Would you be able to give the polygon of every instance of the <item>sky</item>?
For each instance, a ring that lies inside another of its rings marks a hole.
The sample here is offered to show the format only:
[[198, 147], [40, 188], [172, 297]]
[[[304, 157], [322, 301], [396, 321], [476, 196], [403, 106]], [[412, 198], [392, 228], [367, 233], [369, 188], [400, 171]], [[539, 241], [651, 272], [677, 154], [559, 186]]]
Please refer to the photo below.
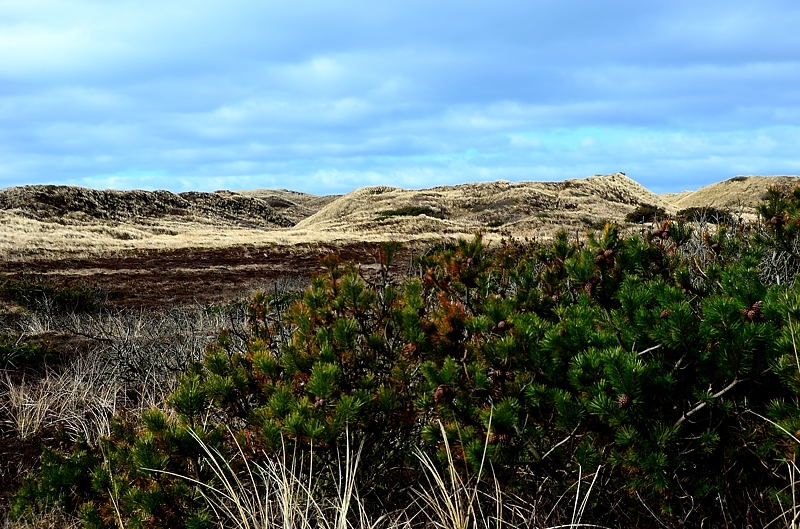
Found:
[[551, 181], [621, 171], [656, 193], [692, 189], [739, 175], [800, 175], [800, 3], [796, 0], [678, 0], [646, 2], [641, 0], [469, 0], [295, 1], [247, 0], [0, 0], [0, 188], [28, 184], [68, 184], [103, 189], [168, 189], [172, 191], [273, 188], [321, 194], [345, 193], [369, 184], [416, 188], [484, 181]]

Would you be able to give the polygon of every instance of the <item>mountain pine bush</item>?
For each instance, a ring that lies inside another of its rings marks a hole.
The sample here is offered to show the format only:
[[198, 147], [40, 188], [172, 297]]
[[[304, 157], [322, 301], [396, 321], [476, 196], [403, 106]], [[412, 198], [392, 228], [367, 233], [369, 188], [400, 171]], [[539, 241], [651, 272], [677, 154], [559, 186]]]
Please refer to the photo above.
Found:
[[250, 332], [242, 349], [227, 331], [186, 374], [164, 407], [137, 417], [119, 416], [112, 436], [96, 447], [78, 443], [71, 452], [47, 451], [40, 469], [27, 479], [14, 504], [19, 517], [56, 502], [81, 513], [86, 527], [137, 527], [212, 526], [213, 515], [198, 483], [214, 486], [217, 479], [197, 439], [246, 471], [235, 455], [244, 454], [254, 462], [283, 450], [299, 455], [320, 468], [336, 463], [346, 438], [362, 445], [360, 478], [361, 488], [387, 508], [408, 505], [407, 494], [423, 475], [415, 448], [436, 456], [442, 465], [454, 456], [461, 471], [474, 473], [488, 462], [503, 488], [534, 505], [551, 506], [573, 485], [577, 470], [600, 477], [583, 516], [610, 526], [765, 526], [793, 505], [784, 468], [795, 463], [800, 445], [800, 364], [797, 349], [800, 315], [800, 289], [785, 265], [777, 274], [770, 265], [797, 261], [800, 235], [800, 191], [773, 190], [759, 210], [763, 223], [748, 230], [695, 231], [687, 222], [665, 220], [644, 236], [624, 236], [614, 224], [579, 240], [562, 233], [549, 243], [533, 246], [510, 241], [488, 249], [480, 237], [440, 245], [415, 258], [412, 277], [398, 277], [390, 271], [395, 242], [381, 247], [378, 273], [370, 278], [332, 254], [322, 260], [326, 270], [299, 295], [253, 296], [250, 307]]

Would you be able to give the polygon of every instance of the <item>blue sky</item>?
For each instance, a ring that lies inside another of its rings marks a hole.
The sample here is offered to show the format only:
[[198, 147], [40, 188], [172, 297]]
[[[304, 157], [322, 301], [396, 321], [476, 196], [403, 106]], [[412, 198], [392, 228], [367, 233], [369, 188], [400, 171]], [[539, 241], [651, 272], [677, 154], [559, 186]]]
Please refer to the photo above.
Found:
[[800, 174], [800, 1], [676, 0], [665, 2], [579, 0], [318, 2], [178, 0], [0, 0], [0, 187], [38, 183], [71, 184], [98, 188], [194, 190], [284, 188], [320, 194], [346, 192], [368, 184], [415, 188], [494, 180], [556, 180], [622, 171], [657, 193], [690, 189], [743, 174]]

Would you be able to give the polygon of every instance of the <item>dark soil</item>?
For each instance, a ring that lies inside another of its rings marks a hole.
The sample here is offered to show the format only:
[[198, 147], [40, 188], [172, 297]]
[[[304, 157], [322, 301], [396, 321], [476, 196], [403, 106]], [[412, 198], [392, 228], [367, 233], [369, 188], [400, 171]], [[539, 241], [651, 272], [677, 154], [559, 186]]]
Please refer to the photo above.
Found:
[[[0, 271], [0, 279], [13, 278], [59, 286], [79, 285], [97, 289], [108, 305], [115, 307], [160, 308], [179, 304], [224, 302], [278, 282], [304, 283], [324, 269], [319, 260], [326, 255], [334, 252], [344, 261], [351, 261], [369, 270], [378, 264], [378, 245], [370, 243], [355, 243], [340, 246], [310, 245], [183, 250], [124, 256], [18, 262], [6, 262]], [[395, 266], [408, 266], [410, 251], [406, 250], [397, 258]]]

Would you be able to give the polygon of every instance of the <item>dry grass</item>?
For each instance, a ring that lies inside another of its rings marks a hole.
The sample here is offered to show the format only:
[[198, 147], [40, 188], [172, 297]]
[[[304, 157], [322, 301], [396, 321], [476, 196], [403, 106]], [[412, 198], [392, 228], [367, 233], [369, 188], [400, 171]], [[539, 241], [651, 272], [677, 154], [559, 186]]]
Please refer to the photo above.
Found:
[[[262, 463], [257, 463], [239, 447], [237, 456], [241, 461], [236, 465], [190, 432], [203, 451], [205, 460], [220, 485], [214, 486], [188, 477], [157, 470], [152, 472], [165, 473], [185, 479], [197, 487], [207, 502], [220, 527], [243, 529], [379, 529], [431, 528], [444, 529], [559, 528], [604, 527], [582, 521], [588, 501], [599, 474], [599, 470], [587, 478], [579, 473], [575, 486], [574, 504], [561, 508], [571, 519], [570, 523], [552, 526], [541, 523], [536, 504], [512, 504], [512, 498], [503, 492], [495, 479], [484, 479], [483, 470], [470, 477], [463, 477], [448, 445], [446, 453], [448, 458], [444, 470], [422, 450], [418, 452], [424, 474], [426, 487], [413, 491], [411, 504], [397, 512], [378, 514], [358, 492], [358, 474], [361, 450], [351, 446], [347, 437], [336, 468], [319, 469], [305, 466], [298, 454], [283, 453], [272, 457], [261, 457]], [[333, 490], [320, 486], [323, 481], [335, 483]], [[491, 492], [484, 491], [486, 483], [491, 484]], [[243, 471], [235, 471], [233, 466], [242, 467]]]
[[[0, 257], [16, 260], [92, 255], [111, 255], [143, 251], [191, 248], [222, 248], [234, 246], [291, 246], [310, 243], [375, 242], [386, 240], [429, 241], [468, 236], [484, 230], [487, 242], [504, 237], [546, 238], [559, 229], [583, 231], [590, 225], [610, 221], [624, 223], [624, 216], [642, 202], [674, 210], [672, 205], [620, 173], [558, 182], [490, 182], [417, 190], [378, 187], [362, 188], [343, 196], [318, 197], [289, 191], [257, 191], [171, 194], [166, 192], [102, 192], [77, 188], [12, 188], [0, 191]], [[426, 207], [441, 213], [442, 219], [424, 215], [387, 216], [382, 213], [409, 207]], [[272, 212], [275, 223], [261, 217], [265, 212]]]
[[725, 181], [712, 184], [694, 191], [688, 191], [676, 195], [663, 197], [679, 209], [684, 209], [692, 207], [713, 207], [729, 210], [736, 213], [741, 212], [751, 215], [754, 211], [755, 207], [759, 204], [764, 193], [772, 186], [795, 186], [800, 185], [800, 178], [789, 176], [740, 176]]
[[[0, 190], [0, 255], [9, 260], [78, 255], [110, 255], [140, 251], [277, 245], [288, 247], [302, 244], [392, 240], [423, 241], [468, 236], [483, 230], [486, 241], [512, 236], [518, 238], [549, 238], [556, 230], [579, 231], [609, 221], [624, 224], [625, 215], [643, 203], [663, 208], [670, 214], [691, 207], [711, 206], [728, 209], [745, 218], [751, 218], [755, 204], [770, 185], [797, 185], [798, 177], [738, 177], [686, 193], [656, 195], [621, 173], [552, 182], [492, 182], [409, 190], [383, 186], [362, 188], [343, 196], [317, 196], [283, 190], [172, 194], [167, 192], [103, 192], [78, 188], [36, 186]], [[385, 215], [405, 208], [427, 208], [438, 215]]]
[[61, 224], [50, 221], [33, 219], [20, 212], [0, 210], [0, 256], [6, 259], [57, 258], [90, 255], [113, 255], [148, 250], [171, 250], [189, 248], [221, 248], [240, 245], [257, 244], [291, 244], [304, 242], [307, 238], [294, 236], [281, 230], [269, 231], [219, 226], [167, 219], [149, 224], [119, 223], [113, 226], [106, 223]]
[[0, 399], [6, 419], [6, 427], [14, 431], [20, 439], [27, 439], [57, 427], [62, 427], [72, 440], [81, 437], [92, 443], [100, 437], [110, 435], [110, 420], [126, 401], [123, 385], [118, 381], [105, 379], [102, 368], [95, 362], [80, 361], [73, 363], [65, 372], [51, 372], [30, 382], [26, 380], [16, 381], [7, 376], [0, 383]]
[[[335, 495], [324, 494], [318, 486], [321, 481], [318, 469], [303, 466], [302, 458], [283, 452], [280, 456], [264, 458], [263, 464], [252, 462], [240, 447], [238, 455], [244, 467], [243, 473], [235, 471], [230, 461], [190, 431], [204, 453], [204, 459], [221, 485], [215, 486], [183, 476], [176, 475], [194, 484], [205, 499], [221, 527], [243, 529], [346, 529], [351, 528], [402, 527], [395, 523], [386, 524], [387, 516], [370, 517], [356, 487], [356, 478], [361, 449], [352, 451], [348, 441], [333, 478], [335, 485]], [[153, 470], [155, 472], [173, 474], [168, 472]]]
[[5, 529], [80, 529], [84, 526], [82, 522], [74, 516], [68, 514], [59, 509], [55, 508], [50, 512], [38, 516], [32, 520], [8, 520], [0, 521], [0, 528]]
[[21, 439], [33, 438], [58, 426], [70, 439], [82, 438], [93, 444], [98, 437], [110, 435], [110, 421], [121, 407], [131, 412], [160, 405], [173, 388], [179, 374], [186, 370], [190, 363], [201, 358], [207, 344], [215, 338], [222, 327], [232, 329], [233, 340], [239, 340], [246, 325], [244, 305], [232, 304], [224, 307], [175, 307], [161, 312], [125, 311], [62, 315], [43, 312], [26, 314], [14, 324], [25, 336], [56, 335], [79, 337], [88, 343], [88, 350], [69, 358], [61, 368], [47, 368], [43, 374], [20, 377], [13, 371], [6, 371], [0, 382], [0, 420]]

